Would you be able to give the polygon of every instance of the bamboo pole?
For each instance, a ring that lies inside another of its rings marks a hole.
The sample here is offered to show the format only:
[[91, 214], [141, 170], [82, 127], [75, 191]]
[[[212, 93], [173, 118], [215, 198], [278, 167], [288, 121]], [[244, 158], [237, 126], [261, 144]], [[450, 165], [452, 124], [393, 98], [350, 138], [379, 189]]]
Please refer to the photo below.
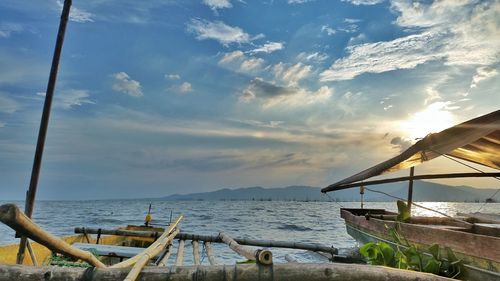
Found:
[[205, 251], [207, 255], [208, 260], [209, 260], [210, 265], [217, 265], [217, 262], [213, 254], [212, 247], [210, 242], [204, 242]]
[[141, 253], [139, 258], [132, 268], [131, 270], [124, 280], [125, 281], [135, 281], [141, 272], [144, 267], [149, 261], [152, 258], [159, 254], [175, 237], [175, 235], [180, 231], [177, 229], [168, 236], [164, 236], [160, 237], [157, 241], [159, 241], [158, 245], [154, 248], [148, 248], [145, 252]]
[[[60, 58], [64, 41], [65, 33], [69, 17], [72, 0], [65, 0], [63, 6], [60, 19], [59, 27], [56, 40], [48, 82], [46, 92], [41, 119], [35, 152], [32, 169], [29, 187], [26, 194], [25, 213], [28, 218], [32, 217], [36, 195], [44, 148], [50, 115], [50, 113], [53, 97], [56, 84]], [[24, 259], [27, 237], [21, 236], [20, 244], [16, 261], [17, 264], [22, 264]]]
[[84, 251], [73, 247], [61, 239], [47, 232], [29, 219], [25, 214], [21, 212], [17, 206], [13, 204], [7, 204], [0, 206], [0, 221], [1, 221], [22, 235], [33, 240], [55, 252], [74, 258], [83, 260], [96, 267], [106, 267], [102, 262], [97, 259], [94, 255], [87, 251]]
[[272, 252], [268, 250], [263, 249], [259, 249], [255, 250], [243, 245], [238, 244], [236, 241], [226, 234], [220, 231], [219, 235], [223, 242], [228, 245], [231, 249], [240, 255], [250, 260], [255, 260], [259, 263], [264, 265], [268, 265], [272, 264]]
[[[111, 266], [111, 268], [118, 268], [129, 267], [136, 263], [144, 254], [148, 254], [152, 252], [156, 252], [156, 250], [160, 250], [154, 255], [149, 255], [152, 257], [156, 256], [168, 244], [163, 244], [163, 247], [161, 247], [161, 243], [165, 242], [166, 237], [169, 237], [174, 231], [181, 220], [182, 220], [183, 216], [181, 215], [173, 222], [175, 223], [170, 224], [166, 231], [154, 242], [147, 248], [142, 252], [137, 255], [117, 264]], [[176, 235], [179, 231], [175, 231]]]
[[194, 265], [199, 265], [201, 264], [200, 260], [199, 243], [198, 241], [194, 240], [190, 243], [192, 243], [193, 256], [194, 260]]
[[172, 243], [171, 243], [169, 247], [166, 250], [165, 254], [161, 257], [160, 258], [158, 262], [157, 261], [157, 266], [167, 266], [167, 262], [171, 255], [173, 246]]
[[182, 266], [183, 264], [183, 260], [184, 250], [185, 240], [179, 240], [179, 244], [177, 253], [176, 257], [175, 266]]
[[[328, 246], [316, 243], [308, 243], [284, 241], [248, 239], [244, 238], [233, 238], [239, 245], [256, 246], [271, 248], [288, 248], [306, 250], [317, 252], [322, 252], [329, 253], [334, 255], [338, 254], [338, 249]], [[154, 238], [156, 234], [161, 236], [162, 232], [140, 231], [120, 230], [108, 229], [101, 229], [101, 234], [112, 235], [127, 236], [146, 237]], [[220, 237], [216, 235], [201, 235], [181, 232], [176, 237], [176, 239], [187, 240], [194, 240], [206, 242], [223, 243]], [[96, 228], [85, 228], [85, 231], [90, 234], [96, 234], [98, 229]], [[75, 233], [83, 233], [83, 228], [75, 228]]]
[[[227, 266], [220, 265], [216, 266], [187, 266], [177, 267], [173, 270], [169, 267], [146, 267], [141, 274], [141, 280], [154, 281], [163, 281], [167, 280], [186, 281], [194, 280], [199, 281], [217, 281], [221, 280], [236, 281], [266, 280], [287, 281], [356, 281], [360, 280], [381, 281], [406, 281], [410, 280], [429, 281], [450, 281], [455, 280], [431, 274], [379, 266], [351, 264], [324, 263], [320, 264], [286, 264], [275, 264], [271, 267], [264, 267], [254, 264], [239, 264]], [[76, 281], [123, 280], [128, 273], [128, 269], [95, 269], [59, 267], [41, 267], [6, 265], [0, 265], [0, 281], [31, 281], [38, 280], [65, 281], [69, 280]], [[489, 280], [496, 280], [494, 276]]]

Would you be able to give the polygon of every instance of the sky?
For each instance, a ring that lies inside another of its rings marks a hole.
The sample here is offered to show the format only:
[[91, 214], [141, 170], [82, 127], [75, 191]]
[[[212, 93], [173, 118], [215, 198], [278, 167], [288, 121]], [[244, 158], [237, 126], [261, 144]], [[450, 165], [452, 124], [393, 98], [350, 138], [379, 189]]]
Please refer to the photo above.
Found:
[[[382, 0], [148, 0], [74, 0], [65, 39], [39, 183], [38, 199], [140, 198], [250, 186], [278, 187], [292, 185], [326, 186], [394, 156], [425, 135], [499, 109], [500, 101], [500, 1], [452, 0], [430, 1]], [[62, 4], [60, 0], [1, 0], [0, 8], [0, 200], [23, 199], [29, 183], [40, 119]], [[416, 173], [471, 171], [449, 160], [441, 159], [416, 167]], [[461, 179], [442, 183], [498, 189], [498, 181]]]

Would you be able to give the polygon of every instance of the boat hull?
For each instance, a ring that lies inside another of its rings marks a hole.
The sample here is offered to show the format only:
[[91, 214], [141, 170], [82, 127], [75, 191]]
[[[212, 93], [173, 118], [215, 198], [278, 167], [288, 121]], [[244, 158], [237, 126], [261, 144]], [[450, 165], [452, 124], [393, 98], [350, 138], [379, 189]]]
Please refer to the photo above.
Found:
[[[399, 232], [411, 243], [423, 250], [427, 249], [434, 244], [438, 244], [440, 248], [449, 247], [459, 259], [463, 259], [465, 266], [465, 271], [463, 277], [466, 280], [500, 280], [500, 238], [470, 233], [468, 229], [449, 221], [449, 225], [416, 224], [408, 223], [399, 223]], [[395, 228], [395, 222], [381, 219], [371, 218], [367, 219], [365, 214], [371, 211], [373, 213], [394, 215], [395, 214], [378, 209], [341, 209], [341, 215], [345, 221], [347, 231], [354, 239], [360, 243], [374, 242], [379, 241], [385, 242], [395, 247], [404, 247], [404, 245], [397, 244], [389, 233], [389, 229]], [[444, 223], [445, 219], [440, 219], [440, 223]], [[441, 254], [446, 257], [444, 250]]]

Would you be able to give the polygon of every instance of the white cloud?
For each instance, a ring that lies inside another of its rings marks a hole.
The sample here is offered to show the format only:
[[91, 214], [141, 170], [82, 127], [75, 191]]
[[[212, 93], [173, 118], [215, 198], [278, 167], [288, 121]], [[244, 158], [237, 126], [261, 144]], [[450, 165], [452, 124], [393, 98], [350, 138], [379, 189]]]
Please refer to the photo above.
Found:
[[380, 42], [357, 45], [347, 47], [349, 56], [336, 60], [330, 68], [320, 74], [320, 81], [346, 80], [351, 79], [363, 73], [379, 73], [399, 69], [408, 69], [431, 60], [439, 59], [443, 57], [440, 44], [436, 44], [443, 35], [430, 33], [424, 33], [422, 34], [412, 35], [386, 42]]
[[143, 96], [142, 88], [141, 83], [137, 81], [130, 78], [128, 74], [124, 72], [120, 72], [112, 75], [114, 79], [114, 81], [112, 87], [113, 90], [124, 93], [130, 96], [136, 97], [140, 97]]
[[248, 52], [253, 54], [261, 52], [266, 53], [272, 53], [272, 52], [280, 50], [284, 48], [284, 44], [280, 42], [268, 42], [263, 45], [257, 48], [250, 51]]
[[233, 27], [226, 24], [220, 21], [211, 22], [206, 20], [192, 19], [187, 25], [188, 31], [197, 34], [196, 38], [199, 40], [213, 39], [226, 46], [232, 43], [246, 43], [250, 41], [250, 36], [239, 27]]
[[230, 8], [232, 7], [230, 0], [203, 0], [203, 3], [208, 6], [213, 10], [216, 11], [217, 9]]
[[288, 0], [288, 4], [302, 4], [315, 1], [316, 0]]
[[265, 81], [260, 78], [255, 78], [250, 83], [246, 89], [241, 93], [240, 100], [247, 103], [257, 101], [264, 108], [279, 106], [300, 107], [307, 106], [328, 101], [333, 94], [333, 89], [326, 86], [324, 86], [314, 92], [308, 90], [303, 88], [293, 86], [291, 87], [283, 87], [270, 82]]
[[373, 5], [381, 3], [385, 1], [386, 0], [341, 0], [344, 2], [348, 2], [354, 5]]
[[[70, 10], [70, 12], [69, 19], [74, 22], [83, 23], [90, 22], [94, 22], [94, 14], [91, 13], [79, 8], [72, 6]], [[56, 2], [60, 9], [64, 8], [63, 7], [63, 2], [59, 0]]]
[[245, 72], [249, 72], [261, 69], [263, 64], [266, 62], [263, 59], [259, 58], [250, 58], [248, 59], [243, 61], [240, 66], [240, 69]]
[[164, 77], [169, 80], [180, 80], [181, 78], [179, 74], [165, 74], [165, 76]]
[[280, 62], [273, 67], [273, 70], [275, 77], [280, 79], [286, 83], [291, 86], [297, 85], [299, 81], [305, 78], [310, 74], [312, 70], [312, 66], [304, 64], [300, 62], [296, 64], [289, 67], [284, 63]]
[[17, 33], [22, 31], [23, 29], [23, 28], [20, 24], [8, 23], [1, 23], [0, 26], [0, 38], [6, 38], [10, 37], [12, 33]]
[[12, 113], [16, 112], [19, 106], [17, 102], [14, 100], [6, 96], [2, 95], [0, 95], [0, 112], [3, 113]]
[[236, 72], [251, 73], [261, 70], [266, 60], [260, 58], [252, 57], [248, 57], [241, 51], [232, 51], [234, 52], [225, 53], [218, 63], [222, 66], [226, 67]]
[[191, 92], [193, 91], [192, 84], [188, 82], [183, 82], [179, 87], [179, 91], [182, 93], [186, 93]]
[[327, 25], [323, 25], [321, 28], [321, 32], [325, 32], [327, 35], [331, 36], [335, 34], [336, 32], [335, 30]]
[[[58, 93], [54, 93], [54, 107], [63, 109], [68, 110], [76, 106], [81, 106], [85, 104], [95, 104], [95, 102], [89, 99], [90, 95], [88, 90], [74, 89], [70, 89], [68, 90], [64, 90]], [[42, 97], [46, 96], [46, 92], [39, 92], [35, 94]]]
[[316, 52], [310, 53], [302, 52], [297, 55], [297, 60], [302, 61], [315, 62], [317, 63], [322, 62], [329, 58], [328, 54]]
[[482, 66], [483, 67], [478, 67], [476, 70], [476, 74], [473, 76], [470, 88], [476, 88], [479, 82], [489, 79], [497, 75], [498, 75], [498, 71], [495, 69], [490, 67]]

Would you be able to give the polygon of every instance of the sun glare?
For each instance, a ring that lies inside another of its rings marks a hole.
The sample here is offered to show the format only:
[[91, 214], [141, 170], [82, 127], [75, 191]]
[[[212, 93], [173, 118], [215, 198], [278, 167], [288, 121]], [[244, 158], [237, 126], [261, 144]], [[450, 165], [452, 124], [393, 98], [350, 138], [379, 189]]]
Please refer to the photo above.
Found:
[[406, 137], [410, 138], [412, 141], [419, 138], [422, 138], [431, 133], [439, 132], [445, 129], [454, 125], [454, 119], [452, 113], [448, 109], [446, 103], [441, 102], [437, 102], [430, 105], [424, 110], [411, 115], [409, 119], [404, 121], [400, 125], [401, 129], [406, 135]]

